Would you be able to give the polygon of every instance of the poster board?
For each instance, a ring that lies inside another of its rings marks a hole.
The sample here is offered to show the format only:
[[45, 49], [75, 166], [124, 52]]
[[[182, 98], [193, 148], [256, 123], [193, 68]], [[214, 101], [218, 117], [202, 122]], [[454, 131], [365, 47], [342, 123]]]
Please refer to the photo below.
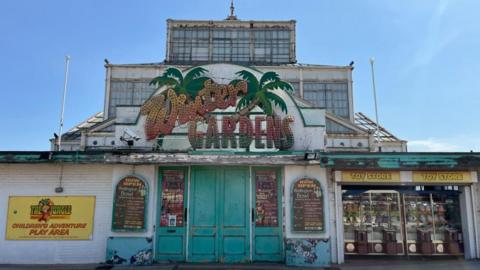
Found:
[[301, 178], [294, 182], [292, 190], [292, 224], [293, 224], [292, 228], [294, 232], [324, 232], [324, 209], [323, 194], [320, 182], [318, 180], [310, 178]]
[[278, 196], [277, 175], [275, 170], [257, 170], [255, 173], [255, 212], [256, 210], [255, 226], [260, 227], [278, 227]]
[[93, 238], [93, 225], [95, 206], [95, 196], [10, 196], [8, 204], [6, 238], [8, 240], [88, 240]]
[[165, 170], [163, 171], [161, 199], [160, 224], [161, 227], [184, 227], [184, 204], [185, 182], [185, 174], [183, 170]]
[[112, 231], [144, 231], [146, 228], [146, 210], [148, 191], [148, 187], [147, 182], [137, 176], [130, 175], [123, 178], [116, 185], [114, 196], [114, 202], [112, 220]]

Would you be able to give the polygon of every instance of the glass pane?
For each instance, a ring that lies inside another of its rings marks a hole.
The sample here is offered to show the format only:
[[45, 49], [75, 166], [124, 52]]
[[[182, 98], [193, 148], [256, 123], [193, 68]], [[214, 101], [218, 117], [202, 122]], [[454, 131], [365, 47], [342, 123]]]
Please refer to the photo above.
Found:
[[184, 203], [184, 193], [185, 189], [184, 184], [185, 183], [184, 176], [184, 172], [176, 170], [166, 170], [163, 172], [162, 185], [161, 209], [160, 226], [165, 227], [183, 227], [184, 225], [183, 219]]
[[462, 252], [462, 229], [460, 211], [458, 192], [453, 191], [446, 193], [432, 193], [433, 207], [433, 212], [434, 232], [433, 239], [435, 243], [435, 248], [434, 252], [436, 253], [457, 254]]
[[430, 194], [409, 194], [404, 196], [406, 237], [407, 241], [407, 251], [411, 253], [432, 254], [433, 250], [433, 246], [431, 244], [433, 230], [432, 219], [433, 214], [430, 197]]
[[391, 190], [377, 191], [367, 191], [359, 194], [355, 192], [344, 190], [342, 195], [345, 250], [346, 254], [385, 254], [394, 255], [403, 253], [403, 245], [402, 226], [400, 200], [399, 192]]
[[255, 213], [256, 211], [255, 225], [258, 227], [278, 227], [278, 208], [277, 185], [276, 171], [257, 171], [255, 176], [256, 198], [256, 204]]

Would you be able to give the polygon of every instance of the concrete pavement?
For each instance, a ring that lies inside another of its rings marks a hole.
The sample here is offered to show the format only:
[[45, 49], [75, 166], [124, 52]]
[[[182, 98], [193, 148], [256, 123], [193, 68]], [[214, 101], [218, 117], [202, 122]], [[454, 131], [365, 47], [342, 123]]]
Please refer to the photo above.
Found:
[[75, 270], [106, 270], [110, 269], [117, 270], [198, 270], [202, 269], [235, 270], [279, 270], [290, 269], [301, 270], [305, 269], [346, 270], [378, 270], [382, 269], [395, 270], [480, 270], [480, 261], [466, 261], [462, 259], [448, 258], [417, 258], [395, 257], [389, 258], [375, 258], [355, 259], [347, 260], [347, 263], [340, 265], [333, 265], [327, 268], [288, 267], [282, 264], [260, 263], [231, 265], [221, 264], [158, 264], [151, 266], [139, 266], [135, 267], [127, 266], [118, 266], [113, 267], [106, 265], [95, 264], [61, 265], [0, 265], [0, 270], [66, 270], [70, 269]]
[[480, 270], [480, 261], [466, 261], [462, 258], [436, 258], [428, 257], [430, 258], [415, 257], [411, 258], [405, 257], [390, 257], [389, 258], [357, 259], [348, 260], [345, 264], [338, 266], [341, 270], [378, 270], [382, 269], [395, 270]]

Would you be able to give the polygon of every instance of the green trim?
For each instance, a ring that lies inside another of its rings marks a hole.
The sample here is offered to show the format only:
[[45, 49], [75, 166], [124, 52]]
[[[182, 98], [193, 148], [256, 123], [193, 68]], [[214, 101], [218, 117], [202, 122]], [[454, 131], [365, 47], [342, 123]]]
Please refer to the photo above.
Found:
[[[149, 194], [150, 190], [148, 182], [143, 178], [144, 177], [139, 175], [134, 173], [135, 174], [128, 174], [120, 178], [116, 183], [113, 196], [112, 221], [111, 219], [111, 231], [114, 232], [143, 232], [147, 231], [148, 217], [148, 202]], [[119, 182], [128, 177], [134, 177], [144, 182], [146, 190], [146, 194], [144, 200], [144, 224], [143, 228], [139, 229], [118, 229], [114, 228], [115, 213], [116, 205], [116, 201], [115, 196]]]
[[[219, 115], [232, 115], [232, 117], [235, 113], [235, 111], [233, 112], [227, 112], [221, 111], [223, 112], [211, 112], [208, 114]], [[265, 113], [261, 112], [251, 112], [247, 115], [265, 115]]]
[[[354, 169], [381, 169], [426, 170], [476, 170], [480, 165], [480, 152], [454, 152], [450, 153], [442, 152], [390, 152], [372, 153], [366, 152], [362, 153], [356, 152], [318, 152], [320, 156], [320, 166], [339, 170], [347, 168]], [[60, 152], [38, 151], [0, 151], [0, 164], [101, 164], [105, 165], [122, 164], [128, 164], [127, 161], [123, 161], [118, 157], [127, 157], [132, 154], [149, 155], [147, 154], [162, 155], [178, 154], [191, 155], [222, 155], [255, 156], [271, 156], [286, 155], [295, 156], [304, 155], [305, 151], [300, 150], [286, 151], [262, 152], [208, 151], [167, 151], [162, 153], [155, 151], [143, 151], [136, 149], [123, 149], [125, 150], [91, 151], [64, 151]], [[143, 163], [141, 159], [137, 159], [134, 164], [153, 164], [146, 160]]]
[[304, 127], [326, 127], [326, 125], [310, 125], [306, 124], [306, 122], [302, 112], [301, 109], [321, 109], [325, 110], [324, 108], [318, 107], [307, 107], [299, 106], [296, 101], [292, 94], [285, 91], [288, 95], [292, 101], [300, 115], [303, 123]]
[[281, 150], [273, 152], [268, 151], [262, 152], [243, 152], [232, 150], [221, 150], [203, 151], [192, 150], [194, 151], [189, 151], [188, 154], [193, 155], [209, 155], [213, 154], [218, 155], [247, 155], [252, 156], [250, 155], [259, 156], [266, 156], [285, 155], [291, 155], [293, 156], [304, 155], [305, 151], [287, 151]]
[[398, 169], [402, 168], [413, 170], [424, 169], [436, 169], [440, 168], [447, 169], [454, 169], [458, 167], [466, 168], [467, 167], [471, 169], [480, 166], [480, 158], [477, 154], [470, 155], [469, 153], [459, 154], [452, 154], [440, 153], [436, 154], [428, 153], [417, 153], [400, 152], [396, 153], [386, 153], [382, 154], [376, 153], [361, 153], [357, 154], [347, 153], [331, 153], [326, 155], [329, 161], [323, 164], [324, 167], [331, 167], [339, 169], [343, 169], [347, 166], [352, 169]]

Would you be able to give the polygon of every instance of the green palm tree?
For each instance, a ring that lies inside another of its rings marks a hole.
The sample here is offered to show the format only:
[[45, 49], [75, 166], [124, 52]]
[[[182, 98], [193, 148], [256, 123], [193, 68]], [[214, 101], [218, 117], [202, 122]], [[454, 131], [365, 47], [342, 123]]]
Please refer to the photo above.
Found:
[[[272, 71], [264, 73], [259, 81], [251, 72], [244, 70], [235, 73], [240, 77], [247, 82], [247, 94], [241, 98], [236, 108], [239, 115], [244, 115], [251, 111], [255, 106], [259, 106], [264, 111], [266, 115], [273, 115], [273, 110], [272, 103], [279, 107], [283, 111], [287, 114], [287, 107], [282, 98], [272, 92], [274, 89], [280, 89], [293, 94], [293, 89], [290, 84], [280, 79], [278, 74]], [[240, 79], [232, 80], [230, 84], [235, 85], [240, 81]]]
[[153, 79], [150, 83], [150, 85], [153, 85], [158, 88], [164, 86], [169, 86], [173, 88], [177, 95], [183, 94], [187, 96], [187, 98], [192, 99], [197, 95], [199, 91], [203, 88], [205, 82], [210, 78], [202, 76], [208, 71], [201, 67], [195, 67], [187, 71], [184, 77], [182, 73], [179, 69], [172, 67], [166, 69], [163, 75], [157, 77]]

